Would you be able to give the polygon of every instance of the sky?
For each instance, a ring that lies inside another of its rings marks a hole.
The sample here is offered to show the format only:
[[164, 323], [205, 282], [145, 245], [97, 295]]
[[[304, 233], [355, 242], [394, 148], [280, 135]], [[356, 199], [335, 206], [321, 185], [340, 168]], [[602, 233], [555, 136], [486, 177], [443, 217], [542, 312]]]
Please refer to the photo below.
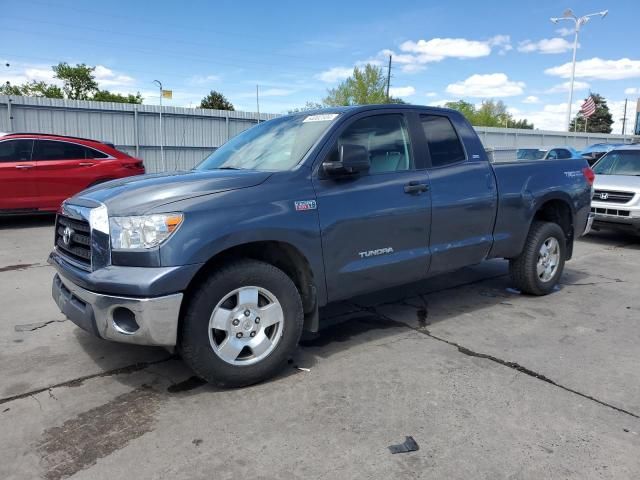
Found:
[[18, 83], [34, 79], [54, 82], [50, 66], [62, 61], [92, 65], [101, 88], [123, 93], [141, 92], [145, 103], [158, 104], [159, 94], [152, 81], [156, 79], [173, 92], [173, 100], [162, 100], [165, 105], [194, 108], [211, 89], [222, 92], [239, 110], [256, 111], [256, 85], [260, 85], [260, 112], [284, 113], [309, 101], [320, 102], [329, 90], [350, 75], [354, 67], [370, 62], [386, 69], [389, 54], [393, 55], [391, 93], [413, 104], [442, 106], [445, 102], [463, 99], [475, 104], [491, 98], [504, 101], [515, 118], [525, 118], [539, 129], [562, 130], [565, 126], [573, 37], [571, 21], [550, 22], [549, 17], [561, 16], [565, 8], [572, 8], [578, 16], [609, 9], [606, 18], [593, 17], [580, 31], [573, 112], [591, 91], [605, 96], [613, 112], [615, 133], [621, 133], [624, 99], [629, 98], [628, 118], [632, 120], [640, 90], [640, 0], [499, 1], [344, 1], [324, 0], [319, 2], [291, 1], [145, 1], [1, 0], [3, 25], [0, 29], [0, 81]]

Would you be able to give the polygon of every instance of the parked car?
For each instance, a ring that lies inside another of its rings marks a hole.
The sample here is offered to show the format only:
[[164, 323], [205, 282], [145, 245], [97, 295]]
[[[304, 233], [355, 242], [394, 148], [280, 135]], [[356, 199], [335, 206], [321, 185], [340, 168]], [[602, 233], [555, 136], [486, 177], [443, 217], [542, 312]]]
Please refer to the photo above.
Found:
[[41, 134], [13, 133], [0, 136], [0, 214], [23, 213], [37, 211], [56, 211], [64, 200], [89, 187], [109, 180], [143, 174], [145, 169], [142, 161], [116, 149], [112, 144], [81, 138]]
[[586, 158], [590, 166], [592, 166], [606, 153], [617, 147], [626, 145], [621, 143], [613, 144], [602, 143], [598, 143], [590, 146], [579, 153], [585, 158]]
[[554, 147], [549, 148], [545, 147], [541, 148], [521, 148], [517, 149], [516, 156], [518, 160], [542, 160], [557, 159], [580, 158], [580, 153], [572, 147], [564, 146]]
[[595, 217], [594, 224], [595, 228], [603, 228], [623, 230], [640, 233], [640, 144], [631, 144], [617, 147], [602, 156], [593, 168], [596, 175], [591, 210]]
[[122, 342], [176, 348], [186, 363], [202, 378], [222, 386], [250, 385], [276, 374], [293, 352], [303, 330], [316, 331], [320, 328], [319, 306], [461, 268], [489, 258], [509, 258], [513, 285], [529, 295], [544, 295], [553, 291], [573, 250], [574, 239], [589, 230], [592, 172], [584, 159], [574, 159], [490, 164], [476, 132], [458, 111], [407, 105], [369, 105], [298, 113], [263, 122], [230, 140], [190, 172], [137, 177], [111, 182], [108, 187], [96, 186], [64, 202], [56, 223], [55, 245], [49, 259], [57, 272], [53, 281], [53, 297], [62, 312], [77, 325], [102, 338]]
[[548, 151], [538, 148], [521, 148], [517, 150], [516, 156], [518, 160], [539, 160], [544, 158], [547, 152]]

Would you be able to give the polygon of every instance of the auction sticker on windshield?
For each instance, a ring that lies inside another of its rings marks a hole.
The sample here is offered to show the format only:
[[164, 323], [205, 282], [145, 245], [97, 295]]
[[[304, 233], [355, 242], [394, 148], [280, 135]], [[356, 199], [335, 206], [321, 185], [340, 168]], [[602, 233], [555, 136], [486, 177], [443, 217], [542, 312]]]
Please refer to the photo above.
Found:
[[333, 113], [329, 114], [320, 114], [307, 116], [303, 121], [303, 123], [311, 122], [330, 121], [334, 120], [338, 115], [337, 113]]

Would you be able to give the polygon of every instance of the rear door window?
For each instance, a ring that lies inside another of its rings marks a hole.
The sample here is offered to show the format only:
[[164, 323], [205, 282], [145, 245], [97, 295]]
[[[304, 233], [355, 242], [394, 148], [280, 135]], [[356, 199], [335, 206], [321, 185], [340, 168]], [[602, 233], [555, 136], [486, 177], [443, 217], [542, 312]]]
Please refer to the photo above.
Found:
[[0, 142], [0, 162], [20, 162], [31, 161], [32, 155], [33, 140], [25, 139], [17, 139], [15, 140], [11, 140]]
[[433, 167], [440, 167], [461, 162], [465, 160], [466, 156], [461, 142], [450, 120], [446, 116], [438, 115], [420, 115], [421, 122], [428, 145], [431, 161]]
[[70, 160], [85, 159], [85, 147], [74, 143], [49, 140], [37, 140], [36, 142], [33, 159], [39, 161], [49, 161]]
[[99, 159], [108, 158], [108, 155], [105, 154], [97, 150], [93, 149], [89, 147], [84, 147], [85, 151], [85, 158], [90, 159]]

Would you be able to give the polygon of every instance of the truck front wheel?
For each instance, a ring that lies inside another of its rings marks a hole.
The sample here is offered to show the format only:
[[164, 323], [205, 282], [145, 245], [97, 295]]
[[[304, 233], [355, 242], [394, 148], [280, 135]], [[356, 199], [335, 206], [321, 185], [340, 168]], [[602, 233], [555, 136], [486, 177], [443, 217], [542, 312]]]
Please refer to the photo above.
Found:
[[243, 260], [234, 262], [211, 274], [199, 287], [190, 299], [182, 324], [179, 347], [183, 360], [201, 377], [213, 384], [223, 387], [239, 387], [257, 383], [273, 376], [284, 366], [296, 347], [302, 332], [304, 318], [301, 298], [295, 284], [284, 272], [270, 264], [253, 260]]
[[566, 237], [561, 227], [555, 223], [535, 221], [532, 225], [523, 250], [519, 257], [510, 260], [510, 274], [516, 287], [525, 293], [535, 295], [545, 295], [551, 292], [559, 281], [563, 271], [566, 255]]

